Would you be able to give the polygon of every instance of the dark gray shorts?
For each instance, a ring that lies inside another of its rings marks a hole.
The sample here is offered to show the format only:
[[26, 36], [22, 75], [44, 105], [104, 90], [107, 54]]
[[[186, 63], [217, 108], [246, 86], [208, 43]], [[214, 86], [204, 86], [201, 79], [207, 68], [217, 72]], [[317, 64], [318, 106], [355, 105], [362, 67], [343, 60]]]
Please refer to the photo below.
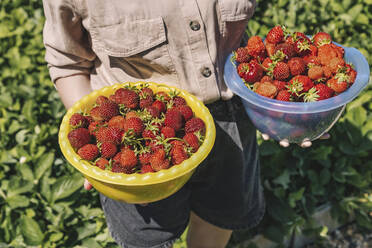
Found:
[[207, 105], [214, 118], [216, 127], [216, 139], [215, 144], [209, 156], [197, 169], [187, 184], [174, 194], [166, 199], [143, 206], [135, 204], [129, 204], [116, 201], [101, 195], [101, 203], [105, 214], [108, 227], [113, 238], [121, 247], [130, 248], [149, 247], [153, 248], [168, 247], [183, 233], [188, 224], [191, 210], [206, 221], [219, 227], [233, 230], [251, 228], [259, 223], [265, 213], [265, 204], [260, 179], [259, 157], [256, 139], [256, 130], [248, 118], [238, 97], [234, 97], [231, 101], [220, 101]]

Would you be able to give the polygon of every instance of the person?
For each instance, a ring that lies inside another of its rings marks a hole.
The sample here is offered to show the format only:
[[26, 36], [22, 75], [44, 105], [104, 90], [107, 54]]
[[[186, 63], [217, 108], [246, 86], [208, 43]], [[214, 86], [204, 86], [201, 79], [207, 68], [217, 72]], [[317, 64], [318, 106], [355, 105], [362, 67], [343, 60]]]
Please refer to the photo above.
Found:
[[[45, 58], [47, 62], [51, 78], [66, 108], [70, 108], [79, 99], [93, 90], [120, 82], [149, 81], [171, 85], [181, 88], [195, 95], [207, 105], [214, 119], [216, 127], [216, 141], [211, 153], [199, 167], [186, 185], [173, 195], [163, 200], [145, 205], [131, 204], [115, 201], [101, 194], [100, 199], [110, 233], [117, 243], [125, 248], [150, 247], [171, 247], [189, 225], [187, 243], [190, 248], [205, 247], [217, 248], [226, 246], [233, 230], [251, 228], [259, 223], [265, 213], [265, 203], [260, 178], [260, 171], [256, 130], [248, 118], [240, 100], [226, 86], [223, 79], [223, 66], [225, 58], [240, 45], [248, 22], [254, 12], [256, 2], [252, 0], [183, 0], [175, 1], [167, 0], [151, 1], [109, 0], [105, 1], [93, 0], [42, 0], [46, 19], [43, 34], [46, 51]], [[87, 181], [84, 185], [88, 190], [91, 186]]]

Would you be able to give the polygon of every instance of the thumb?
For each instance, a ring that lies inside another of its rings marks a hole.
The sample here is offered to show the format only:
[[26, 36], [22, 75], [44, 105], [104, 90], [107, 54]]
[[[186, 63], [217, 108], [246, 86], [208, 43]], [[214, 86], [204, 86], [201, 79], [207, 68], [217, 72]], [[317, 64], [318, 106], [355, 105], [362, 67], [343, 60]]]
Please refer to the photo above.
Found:
[[92, 186], [87, 179], [85, 179], [84, 183], [84, 187], [87, 191], [88, 190], [92, 189]]

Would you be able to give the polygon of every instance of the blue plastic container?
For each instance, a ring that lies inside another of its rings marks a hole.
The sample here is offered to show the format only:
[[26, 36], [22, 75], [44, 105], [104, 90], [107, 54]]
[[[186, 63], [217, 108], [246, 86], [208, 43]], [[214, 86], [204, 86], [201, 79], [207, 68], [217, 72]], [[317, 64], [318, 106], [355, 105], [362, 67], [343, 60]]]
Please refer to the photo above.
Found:
[[246, 111], [252, 122], [260, 132], [268, 134], [272, 138], [278, 141], [286, 139], [291, 143], [301, 143], [304, 139], [313, 140], [318, 138], [332, 127], [341, 115], [347, 103], [351, 102], [365, 88], [368, 83], [370, 71], [368, 63], [364, 56], [356, 49], [342, 46], [345, 50], [345, 54], [344, 58], [347, 63], [352, 63], [357, 72], [357, 76], [353, 85], [347, 90], [339, 95], [328, 99], [315, 102], [286, 102], [268, 98], [260, 95], [247, 88], [239, 76], [233, 63], [231, 62], [232, 54], [226, 59], [224, 71], [224, 79], [227, 85], [236, 95], [240, 96], [244, 105]]

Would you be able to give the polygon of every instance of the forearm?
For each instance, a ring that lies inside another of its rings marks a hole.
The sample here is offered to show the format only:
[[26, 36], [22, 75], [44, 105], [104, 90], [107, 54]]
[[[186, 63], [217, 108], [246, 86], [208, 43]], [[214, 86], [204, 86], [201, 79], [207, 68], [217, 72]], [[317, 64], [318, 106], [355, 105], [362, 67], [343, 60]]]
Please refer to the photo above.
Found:
[[62, 101], [66, 108], [67, 109], [68, 109], [73, 106], [73, 104], [92, 91], [90, 84], [90, 79], [89, 75], [81, 74], [83, 75], [76, 75], [68, 77], [58, 79], [56, 82], [56, 87]]

